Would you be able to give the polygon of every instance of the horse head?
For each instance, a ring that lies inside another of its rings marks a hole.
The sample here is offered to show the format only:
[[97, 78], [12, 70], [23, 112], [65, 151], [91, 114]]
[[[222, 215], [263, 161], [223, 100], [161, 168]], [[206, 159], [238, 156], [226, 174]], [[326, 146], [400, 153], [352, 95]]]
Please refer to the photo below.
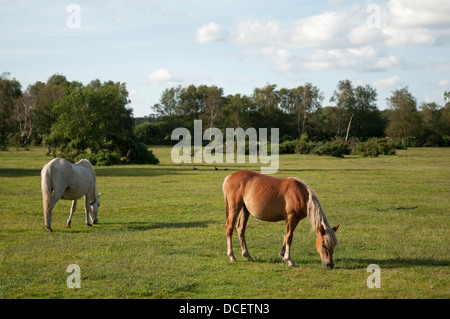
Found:
[[333, 269], [334, 267], [333, 257], [334, 249], [337, 244], [336, 236], [334, 234], [337, 230], [339, 228], [339, 224], [334, 227], [330, 230], [331, 229], [325, 229], [323, 225], [320, 225], [319, 229], [316, 230], [317, 237], [316, 242], [316, 249], [321, 257], [322, 263], [324, 268], [329, 269]]

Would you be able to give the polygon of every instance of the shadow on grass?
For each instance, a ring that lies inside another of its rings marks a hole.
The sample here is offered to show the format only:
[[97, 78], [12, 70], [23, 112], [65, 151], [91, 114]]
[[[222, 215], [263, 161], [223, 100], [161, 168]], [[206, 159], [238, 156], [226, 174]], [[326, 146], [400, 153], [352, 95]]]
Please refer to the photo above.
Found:
[[[450, 260], [440, 260], [429, 258], [404, 258], [370, 259], [348, 258], [344, 258], [335, 260], [335, 269], [366, 269], [369, 265], [374, 264], [378, 265], [382, 269], [408, 268], [413, 267], [446, 267], [450, 266]], [[308, 266], [309, 267], [316, 267], [322, 268], [320, 257], [316, 259], [306, 259], [294, 260], [296, 267]], [[252, 256], [254, 259], [253, 263], [264, 264], [286, 264], [281, 257], [257, 258], [259, 257]], [[245, 262], [249, 262], [242, 258], [241, 257], [238, 261]]]
[[[105, 166], [97, 167], [99, 166], [94, 167], [97, 177], [133, 177], [146, 176], [151, 177], [167, 175], [182, 175], [186, 173], [181, 169], [177, 168], [165, 167], [150, 168], [149, 166], [144, 166], [140, 167], [123, 165], [125, 166], [117, 166], [111, 167]], [[0, 177], [28, 177], [32, 176], [39, 177], [41, 176], [41, 169], [33, 169], [11, 168], [0, 168]]]
[[[198, 171], [215, 171], [219, 172], [222, 171], [229, 174], [241, 170], [251, 170], [259, 172], [260, 168], [258, 167], [236, 166], [230, 165], [226, 167], [221, 166], [200, 164], [199, 165], [189, 164], [184, 165], [175, 165], [153, 166], [146, 165], [141, 166], [131, 165], [115, 166], [111, 167], [107, 166], [96, 166], [94, 167], [97, 177], [141, 177], [146, 176], [151, 177], [167, 175], [175, 175], [192, 174]], [[41, 169], [6, 168], [2, 168], [0, 171], [0, 177], [24, 177], [33, 176], [40, 177]], [[319, 169], [311, 168], [309, 169], [279, 169], [278, 173], [289, 172], [315, 172], [340, 171], [344, 172], [359, 171], [364, 172], [381, 170], [383, 169], [350, 169], [346, 168], [326, 169]]]
[[207, 225], [215, 222], [213, 221], [194, 221], [190, 222], [130, 222], [124, 223], [106, 222], [101, 225], [107, 225], [116, 226], [120, 229], [124, 229], [132, 231], [143, 231], [157, 229], [168, 229], [175, 228], [179, 229], [184, 228], [205, 228], [209, 226]]
[[0, 177], [20, 177], [35, 176], [40, 177], [41, 173], [41, 169], [29, 169], [9, 168], [4, 168], [0, 169]]
[[424, 266], [425, 267], [446, 267], [450, 266], [450, 261], [448, 260], [437, 259], [427, 258], [396, 258], [376, 259], [371, 259], [349, 258], [344, 258], [340, 261], [336, 259], [335, 264], [336, 268], [342, 269], [346, 269], [367, 268], [370, 264], [374, 264], [378, 265], [381, 269], [404, 268]]

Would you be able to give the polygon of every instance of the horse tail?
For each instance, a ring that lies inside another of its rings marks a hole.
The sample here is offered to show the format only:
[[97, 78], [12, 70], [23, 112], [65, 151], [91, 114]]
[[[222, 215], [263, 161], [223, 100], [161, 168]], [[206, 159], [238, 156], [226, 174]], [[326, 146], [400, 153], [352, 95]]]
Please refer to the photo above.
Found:
[[229, 176], [225, 177], [222, 187], [223, 194], [224, 198], [225, 206], [226, 217], [228, 220], [229, 211], [229, 207], [226, 193], [225, 188], [225, 184]]
[[51, 211], [49, 214], [49, 209], [52, 195], [52, 191], [51, 174], [52, 166], [48, 164], [46, 165], [45, 165], [41, 172], [41, 186], [43, 199], [43, 203], [44, 217], [45, 225], [48, 229], [50, 227], [51, 219]]

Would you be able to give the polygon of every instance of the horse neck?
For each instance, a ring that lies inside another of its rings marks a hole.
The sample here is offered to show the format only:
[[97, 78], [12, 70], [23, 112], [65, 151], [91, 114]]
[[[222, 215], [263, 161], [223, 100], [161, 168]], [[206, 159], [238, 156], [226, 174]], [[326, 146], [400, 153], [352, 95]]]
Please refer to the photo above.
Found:
[[307, 215], [310, 220], [312, 227], [314, 230], [318, 230], [321, 225], [323, 225], [325, 229], [331, 229], [331, 227], [323, 210], [320, 203], [312, 190], [308, 187], [307, 187], [309, 194], [309, 196], [307, 206]]
[[312, 190], [308, 188], [309, 193], [309, 197], [307, 206], [308, 214], [307, 214], [313, 228], [317, 232], [322, 224], [325, 230], [324, 241], [325, 245], [329, 248], [333, 248], [338, 244], [337, 238], [334, 231], [330, 225], [324, 212], [318, 200]]

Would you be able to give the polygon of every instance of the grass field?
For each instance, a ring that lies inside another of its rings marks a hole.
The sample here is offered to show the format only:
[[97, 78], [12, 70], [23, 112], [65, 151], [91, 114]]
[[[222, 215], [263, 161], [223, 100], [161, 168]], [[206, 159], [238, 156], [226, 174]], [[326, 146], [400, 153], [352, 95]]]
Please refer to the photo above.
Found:
[[[278, 255], [284, 233], [284, 222], [269, 223], [250, 218], [247, 230], [247, 244], [255, 262], [247, 262], [241, 257], [237, 236], [232, 237], [238, 263], [230, 263], [226, 255], [225, 214], [221, 186], [225, 176], [242, 168], [259, 170], [260, 164], [233, 164], [207, 165], [176, 165], [171, 162], [169, 147], [151, 147], [161, 161], [159, 165], [96, 167], [98, 188], [102, 195], [98, 226], [87, 227], [84, 222], [84, 211], [79, 207], [73, 218], [71, 229], [66, 229], [65, 224], [69, 214], [70, 202], [61, 200], [56, 206], [53, 216], [53, 233], [46, 233], [44, 226], [40, 185], [40, 170], [49, 159], [42, 148], [37, 147], [30, 150], [0, 152], [0, 298], [351, 298], [450, 298], [449, 279], [450, 267], [449, 232], [450, 148], [414, 148], [398, 151], [397, 155], [374, 158], [360, 158], [349, 156], [342, 159], [309, 155], [281, 155], [278, 177], [296, 176], [306, 181], [316, 193], [331, 224], [341, 224], [337, 234], [340, 242], [335, 254], [335, 270], [324, 270], [314, 246], [315, 236], [307, 219], [303, 220], [296, 229], [291, 254], [297, 267], [289, 268]], [[81, 289], [69, 289], [65, 283], [69, 275], [66, 271], [69, 264], [78, 264], [81, 271]], [[381, 288], [369, 289], [366, 284], [369, 264], [378, 264], [381, 270]]]

